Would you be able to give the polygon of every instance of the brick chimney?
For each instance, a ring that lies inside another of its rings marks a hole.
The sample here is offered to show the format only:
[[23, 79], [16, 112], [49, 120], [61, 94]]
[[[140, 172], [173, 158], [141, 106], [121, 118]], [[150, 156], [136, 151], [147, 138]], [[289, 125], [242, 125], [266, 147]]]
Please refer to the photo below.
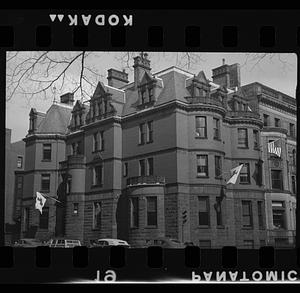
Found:
[[134, 66], [133, 64], [134, 70], [134, 79], [135, 87], [136, 89], [143, 76], [143, 73], [148, 71], [149, 75], [151, 70], [150, 65], [150, 60], [147, 58], [149, 54], [141, 52], [141, 54], [140, 55], [135, 57], [134, 60]]
[[60, 96], [60, 101], [61, 103], [73, 106], [74, 100], [74, 94], [69, 92], [69, 93], [64, 94]]
[[108, 78], [107, 76], [108, 81], [108, 85], [116, 88], [120, 88], [124, 86], [129, 82], [128, 79], [128, 74], [124, 71], [120, 71], [112, 68], [108, 70]]
[[225, 63], [225, 59], [222, 59], [222, 66], [212, 69], [212, 74], [213, 82], [217, 84], [221, 85], [227, 88], [233, 89], [236, 87], [240, 87], [241, 83], [240, 78], [240, 65], [237, 63], [230, 65], [229, 65]]

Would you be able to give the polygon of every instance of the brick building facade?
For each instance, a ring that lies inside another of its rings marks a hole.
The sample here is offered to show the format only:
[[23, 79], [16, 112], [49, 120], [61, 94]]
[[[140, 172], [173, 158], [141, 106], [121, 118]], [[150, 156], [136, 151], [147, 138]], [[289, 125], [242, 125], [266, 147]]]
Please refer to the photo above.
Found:
[[[143, 54], [134, 58], [134, 80], [129, 82], [127, 73], [113, 69], [108, 70], [108, 85], [99, 82], [91, 99], [85, 102], [76, 101], [73, 107], [73, 94], [62, 95], [60, 103], [54, 103], [45, 115], [33, 109], [30, 114], [30, 129], [25, 139], [26, 149], [25, 181], [22, 205], [22, 231], [35, 230], [37, 238], [47, 238], [61, 235], [82, 240], [86, 245], [94, 238], [119, 238], [127, 240], [132, 246], [144, 246], [147, 241], [160, 236], [172, 237], [204, 247], [220, 248], [225, 245], [256, 248], [262, 245], [272, 243], [278, 238], [277, 243], [292, 244], [295, 227], [295, 181], [292, 177], [296, 169], [289, 157], [295, 147], [296, 107], [294, 99], [269, 88], [285, 101], [264, 94], [268, 87], [256, 83], [240, 87], [240, 74], [238, 64], [229, 65], [225, 64], [213, 70], [213, 81], [208, 80], [202, 70], [198, 76], [174, 67], [152, 74], [147, 54]], [[34, 207], [36, 190], [57, 197], [61, 203], [48, 199], [42, 217]], [[267, 152], [266, 140], [282, 137], [282, 155], [280, 159], [275, 158]], [[231, 170], [242, 162], [244, 166], [236, 184], [226, 185]], [[282, 119], [281, 127], [272, 127], [264, 124], [264, 114]], [[293, 123], [294, 137], [288, 135], [285, 129]], [[187, 221], [183, 221], [183, 213], [187, 213]], [[283, 225], [278, 224], [282, 219]]]

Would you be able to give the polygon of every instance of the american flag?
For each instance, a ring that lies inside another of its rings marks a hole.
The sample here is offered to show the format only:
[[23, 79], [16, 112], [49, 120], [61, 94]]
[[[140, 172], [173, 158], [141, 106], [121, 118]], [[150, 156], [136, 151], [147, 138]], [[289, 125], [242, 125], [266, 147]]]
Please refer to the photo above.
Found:
[[268, 143], [268, 152], [274, 154], [275, 154], [279, 157], [281, 157], [281, 147], [277, 145], [279, 145], [279, 141], [280, 139], [275, 140], [277, 141], [272, 141]]

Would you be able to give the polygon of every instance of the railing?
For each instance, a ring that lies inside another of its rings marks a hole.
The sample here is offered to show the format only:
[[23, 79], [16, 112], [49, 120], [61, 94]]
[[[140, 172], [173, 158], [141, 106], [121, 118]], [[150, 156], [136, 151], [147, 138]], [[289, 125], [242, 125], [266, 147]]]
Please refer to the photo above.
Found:
[[225, 107], [225, 104], [216, 98], [210, 97], [200, 97], [195, 96], [197, 97], [185, 97], [185, 99], [189, 102], [187, 103], [193, 104], [197, 104], [201, 103], [204, 104], [208, 104], [215, 105], [221, 107]]
[[143, 176], [131, 177], [127, 179], [127, 186], [139, 185], [156, 184], [165, 184], [165, 178], [161, 176], [155, 176], [151, 175], [149, 176]]
[[227, 111], [226, 116], [233, 118], [249, 118], [260, 119], [260, 115], [258, 113], [250, 111]]

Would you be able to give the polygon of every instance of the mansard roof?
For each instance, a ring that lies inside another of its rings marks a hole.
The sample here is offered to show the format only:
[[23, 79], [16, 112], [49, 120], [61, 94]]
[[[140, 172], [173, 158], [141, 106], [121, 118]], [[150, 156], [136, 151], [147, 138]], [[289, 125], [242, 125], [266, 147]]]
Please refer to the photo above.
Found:
[[49, 109], [48, 110], [45, 117], [38, 127], [36, 133], [58, 133], [63, 134], [67, 133], [67, 127], [68, 127], [71, 116], [72, 108], [69, 106], [63, 104], [57, 103], [53, 103]]

